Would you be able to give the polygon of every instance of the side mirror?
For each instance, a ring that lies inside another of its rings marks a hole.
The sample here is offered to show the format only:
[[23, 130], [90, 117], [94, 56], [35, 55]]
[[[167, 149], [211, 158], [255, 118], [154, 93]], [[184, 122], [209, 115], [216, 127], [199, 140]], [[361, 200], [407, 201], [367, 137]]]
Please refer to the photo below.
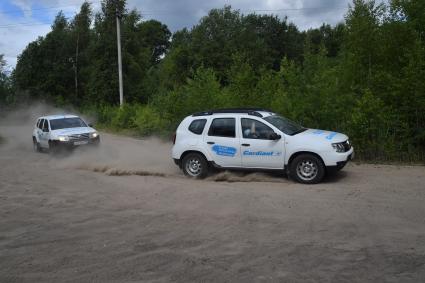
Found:
[[45, 132], [49, 132], [49, 129], [43, 128], [43, 130], [41, 131]]
[[93, 127], [93, 124], [91, 123], [88, 124], [89, 127]]
[[272, 133], [272, 135], [271, 133], [269, 137], [270, 139], [271, 140], [277, 140], [281, 139], [281, 135], [280, 135], [276, 133]]

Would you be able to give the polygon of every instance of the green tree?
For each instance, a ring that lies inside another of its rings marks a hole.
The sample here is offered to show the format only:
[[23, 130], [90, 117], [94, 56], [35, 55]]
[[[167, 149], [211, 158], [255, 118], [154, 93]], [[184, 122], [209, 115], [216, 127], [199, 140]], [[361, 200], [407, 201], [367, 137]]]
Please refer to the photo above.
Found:
[[4, 55], [0, 53], [0, 105], [8, 103], [11, 98], [11, 91], [10, 80], [5, 71], [4, 68], [6, 66], [6, 62], [4, 59]]
[[72, 96], [71, 103], [77, 105], [81, 105], [86, 98], [88, 86], [88, 79], [90, 75], [90, 70], [89, 66], [91, 61], [90, 58], [90, 47], [93, 35], [90, 27], [92, 20], [92, 12], [90, 4], [88, 2], [84, 2], [81, 6], [80, 11], [70, 23], [71, 39], [72, 44], [75, 53], [70, 58], [73, 67], [74, 75], [74, 95]]

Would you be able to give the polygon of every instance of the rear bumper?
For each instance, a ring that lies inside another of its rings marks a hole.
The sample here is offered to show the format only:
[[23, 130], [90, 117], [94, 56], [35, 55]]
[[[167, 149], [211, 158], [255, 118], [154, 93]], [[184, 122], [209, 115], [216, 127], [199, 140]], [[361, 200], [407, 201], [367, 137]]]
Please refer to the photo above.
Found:
[[173, 158], [174, 163], [178, 166], [179, 166], [180, 169], [182, 165], [181, 164], [181, 160], [176, 158]]

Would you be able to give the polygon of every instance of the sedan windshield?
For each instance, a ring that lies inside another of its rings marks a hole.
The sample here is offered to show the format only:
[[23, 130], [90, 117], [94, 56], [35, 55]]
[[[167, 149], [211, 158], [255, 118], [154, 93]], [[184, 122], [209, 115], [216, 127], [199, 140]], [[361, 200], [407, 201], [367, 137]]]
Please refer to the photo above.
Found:
[[265, 117], [264, 120], [265, 120], [277, 128], [284, 133], [291, 136], [302, 132], [306, 130], [307, 129], [290, 120], [286, 118], [277, 115], [273, 115], [271, 116]]
[[65, 118], [50, 120], [51, 131], [52, 130], [64, 129], [68, 128], [85, 127], [87, 127], [87, 126], [83, 120], [77, 117], [73, 117], [75, 118]]

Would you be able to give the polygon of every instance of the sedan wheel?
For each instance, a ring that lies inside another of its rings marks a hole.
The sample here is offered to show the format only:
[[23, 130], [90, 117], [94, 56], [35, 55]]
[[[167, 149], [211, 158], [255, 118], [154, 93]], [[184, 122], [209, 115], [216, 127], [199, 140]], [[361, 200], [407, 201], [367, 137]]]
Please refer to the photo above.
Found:
[[33, 148], [35, 152], [41, 152], [41, 148], [39, 143], [34, 139], [33, 140]]

